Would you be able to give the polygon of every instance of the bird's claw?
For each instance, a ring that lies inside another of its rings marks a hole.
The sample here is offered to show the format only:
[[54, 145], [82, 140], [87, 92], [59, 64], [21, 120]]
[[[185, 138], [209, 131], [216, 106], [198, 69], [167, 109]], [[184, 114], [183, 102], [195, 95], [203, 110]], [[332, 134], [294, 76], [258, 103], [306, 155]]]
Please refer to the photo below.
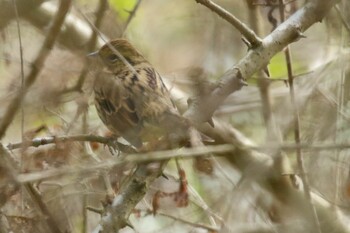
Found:
[[115, 155], [119, 156], [120, 152], [118, 144], [116, 139], [114, 138], [110, 138], [107, 143], [106, 145], [108, 148], [109, 152], [113, 155], [117, 154]]

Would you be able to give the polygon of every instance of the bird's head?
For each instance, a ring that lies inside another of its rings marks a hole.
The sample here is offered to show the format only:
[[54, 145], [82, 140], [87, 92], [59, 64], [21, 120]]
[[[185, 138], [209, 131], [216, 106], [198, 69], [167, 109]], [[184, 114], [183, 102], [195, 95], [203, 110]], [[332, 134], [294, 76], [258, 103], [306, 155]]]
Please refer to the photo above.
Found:
[[125, 39], [116, 39], [109, 42], [102, 46], [98, 52], [99, 57], [100, 57], [105, 65], [113, 72], [117, 72], [127, 68], [126, 62], [133, 66], [141, 63], [145, 61], [144, 57]]

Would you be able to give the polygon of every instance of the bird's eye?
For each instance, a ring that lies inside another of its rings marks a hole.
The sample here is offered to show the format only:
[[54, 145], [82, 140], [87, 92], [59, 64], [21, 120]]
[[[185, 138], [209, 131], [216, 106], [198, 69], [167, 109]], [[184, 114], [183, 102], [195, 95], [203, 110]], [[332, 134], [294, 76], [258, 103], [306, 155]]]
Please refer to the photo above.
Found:
[[114, 54], [112, 54], [108, 56], [108, 60], [111, 62], [115, 62], [118, 58], [118, 56]]

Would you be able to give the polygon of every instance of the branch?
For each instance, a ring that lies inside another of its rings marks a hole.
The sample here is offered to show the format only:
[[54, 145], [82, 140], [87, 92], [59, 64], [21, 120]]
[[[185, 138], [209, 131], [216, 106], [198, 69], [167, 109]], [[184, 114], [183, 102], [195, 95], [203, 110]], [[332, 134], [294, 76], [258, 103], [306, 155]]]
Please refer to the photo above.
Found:
[[[334, 4], [335, 0], [331, 1], [308, 1], [304, 8], [300, 10], [279, 27], [270, 35], [264, 39], [262, 44], [257, 48], [248, 52], [248, 54], [234, 67], [226, 73], [220, 83], [220, 85], [209, 97], [210, 102], [216, 104], [213, 106], [208, 104], [204, 107], [205, 100], [202, 100], [197, 106], [193, 105], [186, 114], [189, 118], [195, 122], [205, 122], [228, 95], [240, 88], [242, 80], [234, 80], [241, 76], [241, 78], [249, 78], [257, 70], [266, 65], [272, 56], [284, 48], [286, 44], [290, 43], [300, 37], [301, 33], [324, 16], [326, 12]], [[298, 191], [292, 189], [288, 185], [284, 185], [285, 181], [280, 174], [274, 174], [273, 167], [271, 167], [271, 157], [253, 150], [249, 150], [247, 145], [252, 145], [250, 141], [238, 132], [231, 128], [216, 122], [215, 129], [202, 127], [203, 131], [208, 133], [209, 136], [217, 140], [217, 143], [230, 143], [235, 145], [236, 150], [227, 157], [239, 170], [244, 171], [251, 166], [256, 165], [263, 167], [266, 172], [263, 176], [258, 177], [254, 180], [281, 200], [289, 199], [290, 205], [294, 209], [303, 204], [302, 196], [300, 196], [300, 204], [295, 205], [291, 200], [296, 200], [299, 194]], [[76, 40], [75, 38], [87, 38], [87, 31], [76, 27], [74, 23], [68, 28], [72, 34], [69, 36], [75, 40], [70, 44], [65, 40], [59, 41], [70, 48], [79, 48], [84, 40]], [[341, 224], [339, 226], [337, 221], [330, 219], [326, 209], [320, 217], [321, 223], [324, 222], [323, 226], [327, 224], [334, 229], [339, 229], [339, 232], [346, 232]], [[34, 22], [36, 18], [42, 18], [47, 22], [47, 18], [40, 16], [48, 11], [43, 11], [44, 7], [41, 11], [37, 11], [37, 16], [33, 15], [26, 17]], [[126, 201], [123, 205], [131, 205]], [[128, 187], [124, 186], [122, 191]], [[300, 208], [299, 212], [305, 209]], [[216, 95], [219, 99], [215, 100]], [[202, 118], [198, 115], [203, 114]], [[267, 178], [262, 181], [261, 178]], [[232, 85], [237, 82], [239, 84]], [[210, 99], [214, 96], [214, 100]], [[208, 111], [204, 110], [208, 107]], [[306, 209], [305, 214], [308, 212]]]
[[[43, 201], [42, 198], [38, 192], [34, 188], [31, 183], [26, 183], [24, 186], [25, 189], [30, 196], [33, 202], [38, 208], [45, 217], [45, 220], [48, 227], [52, 233], [61, 233], [61, 232], [54, 218]], [[9, 152], [4, 148], [2, 144], [0, 144], [0, 155], [1, 161], [3, 166], [6, 166], [6, 168], [11, 170], [11, 174], [10, 175], [6, 174], [10, 177], [15, 177], [15, 182], [10, 182], [17, 186], [19, 182], [18, 181], [18, 174], [15, 174], [18, 172], [19, 168], [18, 166], [12, 158]]]
[[[197, 228], [201, 228], [207, 230], [209, 232], [219, 232], [220, 230], [219, 228], [208, 225], [196, 223], [189, 221], [185, 219], [183, 219], [179, 217], [173, 216], [165, 213], [159, 212], [157, 212], [157, 215], [166, 217], [174, 220], [188, 225]], [[150, 212], [152, 212], [151, 209]]]
[[[37, 147], [45, 145], [66, 142], [95, 142], [103, 144], [110, 146], [115, 146], [119, 150], [130, 155], [132, 153], [137, 153], [137, 151], [126, 145], [115, 141], [111, 138], [94, 135], [87, 135], [81, 134], [83, 135], [59, 136], [54, 136], [44, 137], [17, 143], [9, 143], [6, 147], [10, 150], [19, 149], [25, 147]], [[304, 150], [315, 150], [319, 151], [324, 150], [342, 150], [350, 148], [350, 144], [346, 143], [335, 144], [315, 143], [314, 144], [304, 143], [294, 144], [296, 143], [280, 143], [276, 144], [256, 145], [245, 145], [246, 148], [252, 150], [262, 150], [279, 149], [277, 150], [291, 151], [299, 149]], [[198, 147], [193, 149], [181, 150], [177, 152], [181, 153], [185, 153], [185, 156], [190, 156], [191, 153], [194, 153], [193, 156], [200, 155], [206, 150], [209, 153], [218, 153], [227, 152], [225, 146], [221, 148], [218, 146], [210, 147], [212, 146]], [[143, 155], [149, 156], [153, 160], [161, 160], [169, 158], [173, 158], [177, 157], [177, 153], [172, 153], [173, 149], [166, 152], [167, 156], [162, 156], [158, 157], [157, 152], [151, 152]], [[228, 146], [227, 148], [228, 152], [230, 150]], [[138, 154], [139, 156], [143, 154]]]
[[248, 51], [247, 55], [243, 58], [232, 68], [225, 73], [220, 80], [217, 88], [209, 95], [198, 103], [191, 105], [189, 109], [185, 112], [184, 116], [197, 124], [205, 122], [209, 120], [214, 112], [223, 102], [228, 96], [242, 87], [242, 81], [250, 78], [253, 74], [267, 65], [271, 58], [289, 44], [296, 41], [302, 37], [302, 33], [315, 23], [321, 21], [321, 20], [337, 1], [336, 0], [324, 1], [308, 1], [305, 6], [292, 15], [290, 18], [276, 28], [273, 32], [263, 39], [262, 44], [256, 48]]
[[[300, 117], [299, 110], [300, 110], [296, 101], [294, 85], [294, 76], [293, 72], [291, 56], [288, 44], [284, 51], [287, 69], [289, 89], [290, 95], [290, 99], [292, 107], [294, 123], [294, 139], [296, 144], [299, 145], [301, 141], [300, 124]], [[296, 151], [297, 164], [304, 189], [304, 194], [308, 202], [308, 206], [312, 209], [312, 222], [316, 231], [319, 233], [321, 233], [321, 231], [318, 216], [315, 208], [313, 204], [310, 192], [310, 188], [308, 178], [305, 171], [304, 159], [303, 156], [302, 151], [299, 147]], [[285, 9], [284, 5], [283, 0], [279, 0], [279, 10], [281, 21], [285, 21], [285, 15], [284, 13]]]
[[120, 165], [128, 163], [136, 163], [140, 164], [145, 163], [152, 161], [161, 161], [168, 160], [174, 158], [181, 158], [183, 159], [196, 157], [205, 155], [208, 153], [223, 154], [231, 152], [235, 150], [235, 147], [231, 145], [217, 145], [213, 146], [204, 146], [193, 148], [186, 148], [170, 150], [149, 152], [147, 153], [133, 153], [127, 155], [121, 159], [110, 159], [100, 163], [92, 164], [87, 164], [83, 166], [73, 167], [45, 170], [44, 171], [21, 174], [17, 176], [17, 181], [20, 183], [24, 183], [40, 181], [46, 179], [52, 178], [57, 176], [68, 175], [79, 173], [93, 173], [99, 170], [109, 169], [117, 165]]
[[[77, 91], [81, 92], [84, 83], [88, 73], [91, 65], [91, 61], [85, 57], [85, 61], [84, 66], [77, 81], [75, 85], [70, 88], [65, 89], [60, 92], [62, 93], [66, 93], [72, 91]], [[108, 6], [107, 0], [99, 0], [99, 5], [95, 13], [96, 17], [94, 24], [97, 30], [98, 29], [99, 30], [101, 26], [103, 17], [106, 10]], [[98, 40], [97, 33], [96, 31], [93, 31], [91, 36], [87, 43], [87, 51], [90, 52], [94, 50], [96, 46]]]
[[[63, 25], [64, 30], [62, 30], [58, 36], [58, 43], [59, 43], [74, 52], [81, 50], [83, 50], [88, 47], [88, 44], [93, 33], [92, 29], [88, 23], [73, 14], [69, 14], [65, 19]], [[30, 23], [40, 31], [45, 32], [45, 29], [50, 27], [50, 23], [55, 14], [56, 9], [56, 5], [52, 1], [48, 1], [36, 8], [30, 7], [26, 7], [26, 11], [24, 15], [20, 13], [20, 17], [21, 17]], [[101, 47], [105, 42], [100, 38], [98, 38], [94, 49]], [[29, 0], [35, 2], [41, 1], [42, 2], [45, 0]], [[23, 1], [28, 1], [26, 0], [20, 0]]]
[[338, 5], [337, 6], [336, 4], [335, 9], [338, 15], [339, 16], [341, 21], [343, 25], [349, 34], [350, 32], [350, 26], [347, 21], [343, 14], [342, 13]]
[[53, 20], [52, 25], [48, 31], [47, 35], [41, 48], [38, 55], [34, 61], [32, 65], [29, 73], [25, 80], [24, 84], [22, 88], [10, 103], [0, 123], [0, 140], [4, 136], [8, 127], [13, 120], [15, 115], [21, 104], [26, 94], [35, 81], [49, 54], [55, 42], [70, 6], [72, 0], [61, 0], [57, 13]]
[[132, 212], [135, 207], [140, 201], [146, 193], [148, 188], [153, 181], [162, 174], [162, 171], [166, 165], [166, 162], [163, 162], [159, 167], [152, 171], [149, 169], [147, 164], [141, 164], [138, 168], [130, 178], [121, 188], [117, 195], [114, 199], [111, 205], [108, 206], [107, 211], [105, 209], [105, 214], [102, 218], [99, 225], [93, 230], [93, 233], [113, 232], [117, 232], [126, 226], [131, 226], [128, 220], [129, 216]]
[[221, 17], [227, 21], [231, 24], [238, 30], [242, 33], [243, 36], [247, 39], [253, 49], [261, 44], [261, 39], [247, 26], [237, 18], [229, 12], [215, 3], [210, 0], [196, 0], [196, 2], [201, 4], [207, 7], [218, 14]]
[[135, 16], [138, 9], [140, 5], [142, 0], [137, 0], [137, 1], [134, 7], [129, 13], [129, 15], [122, 31], [123, 33], [124, 34], [127, 28], [134, 17]]
[[[1, 176], [0, 189], [0, 208], [2, 208], [4, 204], [8, 201], [8, 199], [18, 191], [19, 187], [20, 187], [18, 182], [16, 179], [15, 168], [15, 164], [11, 158], [10, 156], [5, 156], [3, 150], [1, 143], [0, 146], [0, 172]], [[1, 218], [1, 213], [0, 216]]]
[[114, 148], [115, 147], [119, 150], [126, 153], [136, 153], [136, 151], [129, 146], [123, 144], [116, 141], [112, 138], [110, 138], [94, 135], [73, 135], [71, 136], [54, 136], [38, 138], [31, 140], [13, 144], [11, 143], [8, 144], [7, 147], [10, 150], [18, 149], [28, 147], [37, 147], [49, 144], [64, 142], [75, 142], [73, 141], [82, 142], [96, 142], [107, 145]]

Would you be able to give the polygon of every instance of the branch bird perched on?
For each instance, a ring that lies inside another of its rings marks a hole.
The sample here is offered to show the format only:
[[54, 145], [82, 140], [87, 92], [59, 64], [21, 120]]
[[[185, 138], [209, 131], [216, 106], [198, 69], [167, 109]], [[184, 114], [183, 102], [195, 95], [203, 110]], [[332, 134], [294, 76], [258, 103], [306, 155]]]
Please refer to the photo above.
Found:
[[99, 56], [103, 68], [97, 72], [94, 86], [95, 100], [95, 104], [99, 116], [105, 125], [115, 134], [122, 137], [137, 148], [141, 148], [144, 142], [149, 142], [154, 141], [163, 136], [168, 136], [172, 133], [184, 135], [188, 124], [187, 121], [180, 116], [161, 77], [148, 61], [125, 39], [116, 39], [107, 43], [98, 50], [95, 54]]

